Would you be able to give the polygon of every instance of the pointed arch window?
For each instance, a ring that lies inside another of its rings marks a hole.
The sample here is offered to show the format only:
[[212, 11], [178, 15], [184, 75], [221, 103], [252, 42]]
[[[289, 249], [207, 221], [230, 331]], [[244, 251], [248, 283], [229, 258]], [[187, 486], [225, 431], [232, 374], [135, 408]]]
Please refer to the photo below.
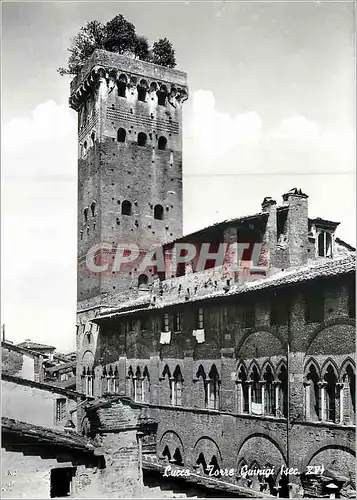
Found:
[[308, 369], [306, 378], [307, 382], [306, 413], [307, 419], [315, 420], [319, 420], [321, 411], [320, 404], [320, 389], [319, 387], [320, 379], [315, 366], [312, 362]]
[[139, 366], [138, 366], [135, 373], [134, 382], [134, 401], [139, 402], [141, 402], [143, 397], [142, 392], [142, 384], [141, 371]]
[[173, 386], [170, 369], [169, 369], [168, 365], [165, 365], [164, 370], [163, 370], [161, 379], [160, 379], [163, 383], [164, 384], [160, 387], [163, 399], [165, 405], [166, 404], [172, 404], [173, 395], [173, 391], [172, 390]]
[[180, 367], [177, 365], [173, 374], [172, 387], [172, 399], [171, 404], [174, 406], [181, 406], [182, 404], [182, 393], [183, 379]]
[[134, 373], [132, 367], [133, 366], [129, 366], [127, 378], [127, 393], [129, 397], [133, 399], [134, 397], [135, 392], [134, 389]]
[[278, 398], [279, 404], [277, 405], [278, 409], [277, 415], [279, 418], [281, 411], [283, 417], [287, 419], [288, 409], [288, 375], [286, 366], [283, 364], [280, 369], [278, 375], [279, 384], [278, 387]]
[[83, 210], [84, 222], [87, 223], [88, 219], [88, 208], [86, 208]]
[[216, 365], [212, 365], [212, 367], [208, 375], [208, 379], [206, 379], [207, 389], [207, 408], [217, 410], [219, 409], [219, 402], [220, 398], [219, 387], [220, 382], [219, 377], [218, 371]]
[[249, 413], [249, 390], [248, 379], [246, 371], [242, 365], [238, 373], [237, 387], [238, 389], [238, 413]]
[[259, 372], [256, 366], [254, 366], [252, 370], [251, 376], [252, 386], [252, 402], [256, 405], [261, 405], [262, 401], [262, 389]]
[[84, 367], [83, 370], [82, 377], [84, 384], [84, 392], [87, 397], [93, 397], [94, 391], [94, 368]]
[[326, 420], [332, 422], [336, 422], [336, 402], [337, 390], [336, 392], [337, 377], [334, 369], [332, 365], [328, 365], [324, 378], [325, 383], [323, 389], [325, 389], [325, 412], [324, 412]]
[[91, 214], [93, 218], [96, 214], [96, 204], [97, 203], [93, 202], [91, 204]]
[[344, 377], [344, 381], [346, 388], [345, 387], [347, 398], [347, 406], [346, 410], [348, 415], [348, 419], [351, 424], [355, 425], [355, 418], [356, 414], [355, 403], [356, 397], [355, 376], [355, 372], [351, 364], [348, 364], [346, 368], [346, 373]]
[[143, 371], [142, 390], [142, 401], [148, 403], [150, 402], [150, 377], [148, 369], [146, 365]]
[[267, 365], [263, 377], [265, 383], [264, 392], [264, 403], [265, 407], [263, 412], [268, 415], [275, 415], [276, 406], [275, 395], [274, 375], [273, 374], [270, 365]]

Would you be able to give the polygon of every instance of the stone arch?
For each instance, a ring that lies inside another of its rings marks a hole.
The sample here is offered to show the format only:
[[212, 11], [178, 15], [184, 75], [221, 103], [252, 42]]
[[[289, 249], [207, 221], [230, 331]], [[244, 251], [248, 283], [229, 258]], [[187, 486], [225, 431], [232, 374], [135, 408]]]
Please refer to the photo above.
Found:
[[337, 380], [339, 379], [339, 377], [340, 373], [337, 365], [334, 360], [330, 357], [328, 357], [324, 362], [321, 368], [321, 376], [324, 377], [326, 371], [329, 365], [331, 365], [333, 369]]
[[182, 457], [184, 457], [185, 448], [184, 447], [183, 442], [180, 436], [175, 431], [171, 430], [166, 430], [162, 435], [159, 442], [159, 452], [162, 454], [165, 447], [168, 446], [169, 451], [172, 458], [175, 453], [177, 448], [178, 448]]
[[[346, 318], [337, 318], [327, 321], [318, 326], [310, 335], [308, 341], [306, 351], [306, 355], [315, 355], [336, 352], [336, 345], [335, 341], [336, 335], [335, 330], [342, 330], [342, 335], [339, 337], [345, 337], [349, 341], [341, 343], [342, 351], [338, 354], [349, 354], [355, 352], [355, 320]], [[343, 335], [344, 328], [348, 328], [351, 327], [351, 335]], [[334, 327], [338, 327], [332, 332], [330, 330]]]
[[348, 365], [351, 365], [353, 370], [355, 371], [356, 369], [354, 360], [353, 360], [349, 355], [343, 362], [341, 366], [340, 373], [341, 381], [342, 379], [346, 373], [346, 368], [347, 370]]
[[320, 379], [321, 379], [321, 370], [319, 364], [315, 358], [314, 357], [310, 357], [304, 364], [304, 374], [305, 378], [308, 372], [309, 372], [310, 366], [311, 365], [313, 365]]
[[[286, 349], [287, 345], [285, 339], [278, 333], [273, 330], [267, 329], [262, 330], [248, 331], [243, 337], [236, 350], [236, 358], [245, 359], [249, 359], [261, 357], [267, 357], [263, 344], [263, 334], [267, 338], [265, 343], [269, 343], [271, 356], [275, 355], [277, 356], [286, 355]], [[258, 352], [256, 351], [256, 347], [252, 348], [252, 345], [254, 341], [258, 344]]]
[[208, 436], [202, 436], [195, 443], [194, 448], [195, 460], [202, 452], [206, 459], [211, 459], [214, 455], [218, 458], [221, 463], [222, 461], [222, 455], [220, 450], [217, 444], [213, 439]]
[[270, 360], [266, 360], [263, 364], [261, 370], [261, 376], [264, 377], [264, 375], [268, 367], [269, 367], [275, 379], [277, 373], [273, 365]]
[[[286, 464], [286, 458], [283, 445], [277, 440], [266, 434], [261, 433], [257, 433], [249, 434], [244, 438], [239, 447], [236, 461], [237, 465], [243, 457], [247, 463], [248, 463], [254, 460], [259, 460], [259, 453], [261, 454], [264, 447], [263, 443], [268, 442], [272, 447], [271, 449], [277, 452], [275, 458], [275, 465], [279, 464], [279, 469], [282, 463]], [[264, 459], [274, 464], [274, 460], [270, 457], [266, 455], [266, 452], [264, 452]], [[244, 446], [250, 441], [247, 452], [248, 453], [244, 454]], [[257, 455], [254, 453], [257, 452]]]
[[93, 366], [94, 362], [94, 355], [91, 350], [87, 350], [83, 353], [82, 358], [82, 364], [88, 366]]
[[[328, 452], [324, 455], [335, 454], [337, 449], [351, 456], [351, 458], [356, 455], [355, 450], [354, 444], [351, 442], [349, 442], [345, 439], [341, 439], [337, 442], [331, 439], [319, 443], [313, 446], [305, 456], [302, 462], [302, 470], [305, 470], [308, 465], [314, 462], [314, 459], [319, 455], [328, 450]], [[331, 467], [331, 464], [325, 463], [324, 465], [325, 469]], [[353, 457], [353, 463], [355, 459]], [[353, 468], [354, 471], [354, 465]]]
[[257, 362], [253, 358], [253, 360], [250, 364], [247, 372], [248, 378], [248, 379], [251, 378], [251, 377], [254, 367], [256, 367], [258, 373], [260, 378], [261, 378], [261, 370]]

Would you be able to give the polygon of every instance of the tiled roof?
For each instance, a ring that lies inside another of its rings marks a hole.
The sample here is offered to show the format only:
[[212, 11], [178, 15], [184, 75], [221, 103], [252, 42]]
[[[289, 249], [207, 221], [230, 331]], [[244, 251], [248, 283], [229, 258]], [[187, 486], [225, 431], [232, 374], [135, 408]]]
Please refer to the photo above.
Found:
[[34, 350], [38, 349], [43, 350], [54, 350], [56, 349], [54, 346], [48, 345], [43, 344], [30, 341], [25, 341], [16, 345], [20, 346], [19, 347], [29, 348], [28, 349]]
[[[280, 287], [301, 283], [321, 278], [332, 278], [332, 277], [355, 272], [356, 268], [356, 258], [354, 253], [348, 255], [333, 259], [318, 260], [304, 266], [281, 271], [270, 276], [257, 279], [234, 285], [228, 291], [222, 290], [212, 290], [202, 294], [190, 296], [190, 302], [206, 300], [222, 297], [232, 296], [264, 289]], [[153, 303], [148, 296], [142, 297], [125, 302], [114, 308], [105, 309], [94, 321], [99, 321], [103, 319], [132, 313], [134, 308], [136, 312], [140, 311], [160, 309], [169, 306], [186, 302], [184, 295], [173, 298], [172, 297], [167, 298], [163, 297], [159, 298]], [[138, 309], [138, 305], [144, 306]]]
[[53, 373], [59, 371], [66, 370], [71, 368], [75, 368], [77, 363], [75, 361], [65, 363], [57, 364], [56, 365], [45, 369], [46, 372], [49, 373]]

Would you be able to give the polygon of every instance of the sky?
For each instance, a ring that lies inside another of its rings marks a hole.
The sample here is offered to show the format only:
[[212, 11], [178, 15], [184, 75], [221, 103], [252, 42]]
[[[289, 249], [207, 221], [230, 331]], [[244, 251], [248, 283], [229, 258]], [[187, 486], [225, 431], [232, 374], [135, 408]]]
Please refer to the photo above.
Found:
[[187, 72], [190, 96], [183, 109], [184, 232], [188, 233], [217, 221], [258, 212], [264, 196], [271, 196], [280, 202], [282, 194], [295, 186], [309, 195], [309, 215], [341, 222], [336, 235], [351, 244], [356, 242], [355, 217], [355, 55], [354, 51], [355, 15], [353, 2], [271, 2], [267, 0], [260, 2], [103, 2], [2, 2], [2, 321], [6, 326], [6, 337], [15, 342], [30, 339], [54, 345], [60, 350], [75, 349], [77, 205], [76, 113], [68, 107], [70, 77], [60, 77], [55, 69], [66, 64], [70, 40], [82, 25], [91, 20], [107, 21], [121, 12], [151, 42], [167, 36], [176, 50], [177, 68]]

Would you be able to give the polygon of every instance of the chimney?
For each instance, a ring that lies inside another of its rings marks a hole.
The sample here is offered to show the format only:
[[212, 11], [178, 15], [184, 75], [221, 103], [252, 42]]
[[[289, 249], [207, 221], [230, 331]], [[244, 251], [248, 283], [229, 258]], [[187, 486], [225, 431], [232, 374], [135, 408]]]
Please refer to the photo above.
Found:
[[277, 241], [277, 222], [276, 201], [270, 197], [265, 197], [262, 203], [261, 207], [263, 213], [267, 213], [268, 217], [265, 229], [263, 240], [263, 250], [265, 254], [266, 265], [270, 268], [274, 265], [276, 251]]
[[283, 195], [284, 204], [288, 206], [287, 225], [287, 239], [289, 255], [289, 266], [294, 267], [307, 264], [308, 229], [308, 196], [300, 189], [294, 188]]

